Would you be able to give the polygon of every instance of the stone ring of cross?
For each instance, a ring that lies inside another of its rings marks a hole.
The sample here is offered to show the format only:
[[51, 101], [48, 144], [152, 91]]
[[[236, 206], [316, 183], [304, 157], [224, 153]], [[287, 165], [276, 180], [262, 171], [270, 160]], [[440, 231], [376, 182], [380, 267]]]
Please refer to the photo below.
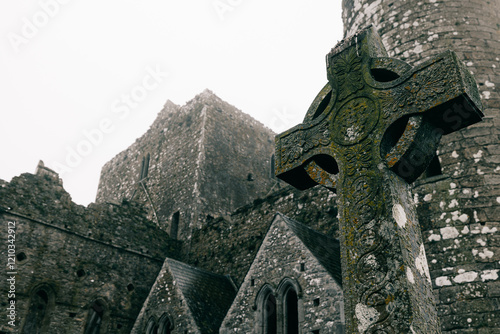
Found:
[[[379, 36], [373, 28], [369, 27], [346, 41], [340, 42], [327, 56], [328, 82], [314, 99], [302, 123], [276, 137], [277, 150], [276, 169], [278, 176], [301, 190], [319, 184], [334, 190], [338, 181], [339, 164], [346, 165], [345, 157], [350, 154], [373, 155], [365, 158], [378, 164], [382, 163], [409, 183], [413, 182], [427, 167], [434, 156], [441, 136], [458, 130], [479, 121], [482, 116], [480, 99], [474, 79], [452, 51], [445, 52], [415, 67], [400, 60], [388, 57]], [[368, 151], [362, 149], [363, 145], [373, 147]]]

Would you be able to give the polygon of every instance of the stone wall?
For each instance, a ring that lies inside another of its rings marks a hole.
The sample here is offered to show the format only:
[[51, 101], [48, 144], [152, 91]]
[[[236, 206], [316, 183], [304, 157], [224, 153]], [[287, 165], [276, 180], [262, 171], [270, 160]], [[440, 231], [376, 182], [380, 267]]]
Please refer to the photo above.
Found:
[[[6, 212], [11, 212], [35, 219], [65, 230], [69, 233], [73, 233], [116, 247], [139, 252], [163, 260], [167, 254], [180, 254], [181, 243], [176, 241], [166, 241], [168, 237], [167, 233], [160, 231], [156, 225], [146, 218], [146, 213], [143, 207], [135, 203], [126, 202], [119, 204], [104, 203], [100, 204], [90, 204], [87, 208], [72, 202], [70, 196], [64, 189], [60, 183], [48, 176], [41, 176], [25, 173], [0, 187], [0, 206], [4, 208]], [[178, 255], [171, 256], [177, 259]]]
[[497, 88], [500, 84], [500, 1], [464, 0], [424, 0], [420, 1], [364, 0], [343, 0], [343, 12], [344, 30], [346, 36], [369, 24], [373, 24], [378, 30], [390, 56], [415, 64], [448, 49], [455, 51], [476, 78], [484, 107], [485, 118], [482, 122], [442, 138], [438, 153], [442, 174], [423, 181], [417, 181], [414, 190], [429, 262], [444, 333], [495, 333], [500, 331], [499, 282], [498, 278], [500, 254], [498, 233], [500, 212], [500, 146], [499, 133], [500, 92]]
[[[0, 189], [0, 223], [6, 230], [9, 222], [15, 222], [15, 243], [16, 269], [15, 299], [17, 311], [16, 328], [7, 325], [6, 312], [1, 315], [0, 330], [8, 333], [16, 332], [26, 324], [30, 302], [39, 287], [47, 293], [49, 303], [46, 315], [45, 332], [56, 333], [83, 333], [91, 304], [98, 299], [104, 307], [103, 328], [108, 333], [129, 333], [144, 301], [166, 256], [178, 258], [181, 251], [179, 241], [168, 240], [168, 235], [146, 219], [144, 210], [138, 206], [125, 203], [121, 205], [102, 204], [92, 205], [87, 208], [74, 204], [57, 179], [47, 175], [23, 174], [9, 182], [2, 182]], [[4, 278], [0, 284], [0, 292], [6, 297], [8, 289], [7, 282]], [[1, 236], [1, 245], [7, 245], [7, 232]], [[2, 247], [0, 255], [7, 260], [7, 247]], [[4, 298], [0, 303], [4, 310], [7, 306], [8, 300]]]
[[195, 231], [191, 243], [191, 251], [185, 261], [195, 266], [220, 274], [230, 274], [238, 285], [241, 284], [276, 213], [280, 212], [305, 224], [324, 234], [336, 237], [338, 225], [337, 210], [335, 204], [336, 195], [321, 187], [316, 187], [303, 192], [287, 186], [262, 199], [255, 200], [252, 205], [242, 207], [229, 216], [209, 220], [202, 229]]
[[221, 333], [261, 333], [257, 328], [260, 324], [262, 305], [258, 305], [258, 295], [266, 285], [276, 297], [278, 312], [278, 323], [282, 318], [280, 310], [283, 306], [283, 293], [279, 291], [285, 281], [289, 279], [298, 295], [298, 313], [300, 333], [312, 333], [319, 330], [320, 333], [343, 333], [343, 306], [342, 291], [340, 286], [288, 226], [281, 217], [278, 216], [270, 228], [240, 289], [221, 327]]
[[[182, 239], [189, 239], [192, 229], [199, 228], [198, 224], [208, 216], [215, 217], [232, 211], [267, 193], [271, 187], [270, 168], [270, 161], [273, 150], [273, 133], [255, 120], [222, 100], [207, 90], [197, 96], [181, 108], [168, 101], [150, 129], [130, 147], [119, 154], [103, 167], [97, 197], [97, 202], [120, 201], [124, 198], [138, 200], [148, 208], [149, 216], [153, 221], [157, 220], [159, 225], [167, 232], [172, 233], [172, 217], [177, 211], [179, 219], [178, 236]], [[149, 161], [148, 174], [140, 181], [143, 161]]]
[[[142, 202], [148, 210], [149, 218], [157, 222], [165, 231], [170, 232], [170, 222], [172, 214], [177, 211], [181, 211], [181, 222], [186, 222], [188, 217], [196, 210], [194, 200], [194, 187], [196, 178], [194, 164], [199, 154], [199, 146], [197, 142], [201, 132], [201, 108], [190, 113], [182, 112], [179, 107], [168, 100], [165, 106], [147, 132], [132, 145], [103, 166], [96, 199], [97, 203], [108, 202], [120, 202], [124, 199]], [[146, 163], [149, 154], [148, 174], [141, 180], [142, 165]], [[184, 224], [181, 229], [181, 234], [184, 230]]]
[[274, 151], [274, 133], [250, 116], [244, 113], [213, 95], [209, 95], [200, 101], [206, 105], [205, 138], [203, 164], [200, 170], [200, 182], [199, 186], [202, 203], [201, 212], [215, 216], [219, 216], [233, 212], [238, 208], [250, 203], [256, 198], [266, 196], [274, 182], [271, 177], [271, 157]]
[[172, 327], [171, 334], [200, 333], [186, 300], [174, 282], [175, 280], [170, 270], [168, 261], [165, 261], [161, 270], [149, 294], [148, 298], [145, 302], [138, 318], [131, 332], [129, 333], [136, 334], [145, 333], [148, 323], [152, 318], [157, 324], [165, 316], [171, 319]]

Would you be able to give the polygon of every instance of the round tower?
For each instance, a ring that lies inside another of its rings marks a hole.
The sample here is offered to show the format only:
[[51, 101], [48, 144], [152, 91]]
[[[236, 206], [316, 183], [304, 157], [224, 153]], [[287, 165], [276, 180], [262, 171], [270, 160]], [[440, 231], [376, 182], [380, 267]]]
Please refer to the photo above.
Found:
[[438, 152], [438, 158], [433, 161], [426, 172], [414, 185], [415, 200], [418, 204], [421, 225], [442, 327], [444, 333], [500, 333], [500, 270], [500, 166], [500, 121], [498, 117], [500, 109], [500, 0], [343, 0], [344, 36], [348, 37], [370, 24], [376, 27], [390, 56], [403, 60], [413, 65], [446, 50], [454, 50], [475, 77], [481, 94], [485, 117], [483, 121], [465, 129], [443, 137]]

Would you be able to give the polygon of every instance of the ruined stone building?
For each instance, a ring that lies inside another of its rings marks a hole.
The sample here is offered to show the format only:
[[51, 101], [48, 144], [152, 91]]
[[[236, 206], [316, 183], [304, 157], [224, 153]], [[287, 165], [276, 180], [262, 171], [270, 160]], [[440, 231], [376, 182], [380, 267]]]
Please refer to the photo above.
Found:
[[[320, 186], [299, 192], [274, 178], [274, 133], [250, 117], [206, 90], [181, 107], [168, 101], [148, 131], [132, 145], [103, 166], [95, 203], [85, 207], [73, 203], [58, 175], [40, 162], [34, 174], [22, 174], [8, 182], [0, 180], [0, 220], [5, 229], [16, 225], [16, 250], [11, 255], [6, 247], [1, 248], [2, 259], [15, 258], [15, 327], [9, 325], [9, 281], [2, 279], [0, 285], [2, 291], [0, 333], [343, 333], [344, 321], [336, 194]], [[443, 137], [436, 156], [423, 175], [412, 184], [443, 333], [500, 333], [500, 166], [500, 91], [500, 0], [342, 0], [345, 37], [370, 24], [376, 27], [390, 56], [414, 65], [445, 50], [453, 50], [476, 78], [486, 117], [478, 124]], [[8, 232], [2, 234], [2, 245], [8, 244]]]

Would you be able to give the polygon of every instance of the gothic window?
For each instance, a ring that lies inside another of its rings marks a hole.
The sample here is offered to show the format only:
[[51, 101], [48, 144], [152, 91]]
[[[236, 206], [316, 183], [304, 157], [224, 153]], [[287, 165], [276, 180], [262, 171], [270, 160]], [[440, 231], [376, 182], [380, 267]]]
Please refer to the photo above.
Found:
[[173, 323], [167, 314], [163, 314], [159, 321], [158, 332], [158, 334], [171, 334], [171, 332], [173, 328]]
[[145, 334], [158, 334], [158, 325], [153, 317], [151, 317], [148, 322], [146, 327]]
[[277, 309], [276, 300], [273, 294], [269, 293], [266, 298], [263, 307], [263, 320], [262, 318], [263, 326], [263, 334], [277, 334]]
[[270, 285], [266, 284], [260, 289], [255, 302], [254, 309], [256, 312], [256, 333], [267, 334], [277, 334], [277, 306], [276, 299], [274, 295], [274, 289]]
[[94, 301], [91, 306], [88, 315], [86, 327], [84, 334], [99, 334], [101, 331], [104, 314], [105, 309], [103, 303], [99, 301]]
[[149, 164], [150, 159], [150, 155], [148, 152], [147, 156], [143, 157], [141, 168], [140, 176], [139, 180], [142, 180], [146, 178], [148, 174]]
[[257, 312], [256, 324], [257, 328], [257, 333], [268, 334], [300, 334], [299, 329], [304, 317], [301, 297], [301, 289], [298, 283], [294, 279], [288, 278], [283, 279], [275, 290], [267, 283], [262, 287], [257, 295], [256, 302], [254, 308]]
[[170, 232], [170, 236], [171, 238], [176, 240], [178, 237], [178, 229], [180, 217], [180, 215], [179, 210], [172, 215]]
[[49, 288], [45, 287], [43, 287], [36, 289], [30, 300], [30, 304], [28, 312], [22, 333], [31, 334], [36, 334], [40, 333], [45, 332], [49, 321], [49, 304], [53, 304], [53, 297]]
[[298, 304], [298, 297], [296, 292], [294, 288], [290, 286], [285, 293], [283, 306], [284, 308], [284, 329], [285, 327], [284, 334], [299, 334]]

